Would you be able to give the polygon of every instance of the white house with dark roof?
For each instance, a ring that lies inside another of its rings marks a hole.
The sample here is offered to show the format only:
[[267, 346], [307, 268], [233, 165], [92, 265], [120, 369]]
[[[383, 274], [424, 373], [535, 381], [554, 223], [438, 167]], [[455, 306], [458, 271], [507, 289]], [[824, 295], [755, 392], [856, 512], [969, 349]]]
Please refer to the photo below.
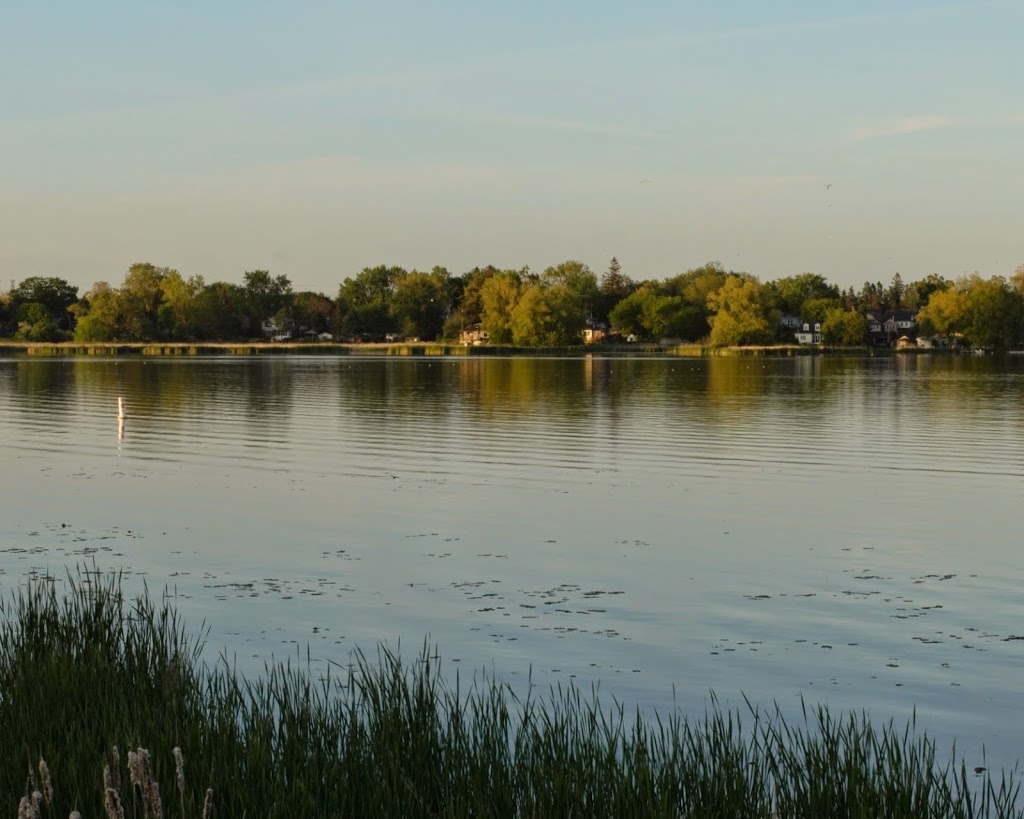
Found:
[[821, 326], [821, 322], [802, 322], [800, 329], [796, 331], [795, 337], [798, 344], [820, 344], [822, 341]]
[[916, 326], [915, 314], [908, 310], [888, 310], [886, 311], [870, 311], [865, 314], [868, 326], [868, 334], [872, 344], [879, 345], [892, 345], [901, 335], [913, 336]]

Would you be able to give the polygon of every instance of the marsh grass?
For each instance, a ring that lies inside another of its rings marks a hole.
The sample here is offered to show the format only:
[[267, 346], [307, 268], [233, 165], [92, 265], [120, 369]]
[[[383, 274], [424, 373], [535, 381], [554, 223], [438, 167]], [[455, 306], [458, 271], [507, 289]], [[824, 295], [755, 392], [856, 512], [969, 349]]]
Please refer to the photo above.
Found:
[[[572, 686], [521, 699], [499, 682], [483, 677], [464, 688], [460, 680], [445, 681], [427, 647], [409, 663], [382, 647], [373, 658], [358, 653], [333, 676], [315, 677], [305, 663], [272, 664], [254, 681], [237, 675], [223, 658], [211, 668], [199, 660], [205, 632], [189, 637], [170, 598], [143, 594], [128, 601], [122, 594], [120, 576], [78, 571], [59, 595], [53, 581], [33, 580], [0, 607], [0, 815], [16, 816], [24, 796], [32, 800], [34, 762], [44, 758], [53, 801], [41, 805], [42, 816], [103, 817], [112, 790], [126, 817], [153, 816], [159, 793], [167, 800], [164, 816], [520, 817], [1022, 817], [1014, 775], [977, 776], [960, 763], [939, 760], [934, 744], [910, 725], [873, 727], [866, 714], [834, 716], [825, 706], [806, 710], [798, 723], [787, 723], [778, 711], [722, 709], [714, 699], [703, 717], [692, 719], [675, 712], [648, 719]], [[145, 754], [152, 785], [135, 787], [116, 748], [136, 748], [133, 765]]]

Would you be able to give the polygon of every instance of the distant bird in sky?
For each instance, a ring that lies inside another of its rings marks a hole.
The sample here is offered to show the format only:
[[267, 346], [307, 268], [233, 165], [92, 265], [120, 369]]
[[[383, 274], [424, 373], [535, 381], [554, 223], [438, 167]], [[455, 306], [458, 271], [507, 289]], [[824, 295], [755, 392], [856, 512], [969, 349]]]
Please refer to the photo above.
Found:
[[832, 186], [831, 182], [825, 185], [826, 189], [830, 189]]
[[649, 179], [642, 179], [641, 181], [640, 179], [640, 184], [650, 183], [652, 181]]

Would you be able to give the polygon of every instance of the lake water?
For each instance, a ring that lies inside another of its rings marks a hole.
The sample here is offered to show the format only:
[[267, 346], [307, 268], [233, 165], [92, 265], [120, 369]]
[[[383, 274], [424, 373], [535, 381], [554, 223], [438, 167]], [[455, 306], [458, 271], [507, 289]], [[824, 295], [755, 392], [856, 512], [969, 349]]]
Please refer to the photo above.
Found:
[[[0, 360], [0, 580], [7, 593], [28, 578], [94, 560], [100, 568], [124, 569], [127, 583], [175, 591], [188, 625], [210, 624], [209, 655], [225, 651], [247, 674], [262, 671], [264, 659], [301, 655], [345, 664], [356, 645], [372, 654], [380, 641], [411, 656], [428, 640], [453, 676], [489, 671], [516, 686], [574, 681], [644, 709], [678, 707], [700, 716], [712, 690], [729, 705], [750, 701], [798, 713], [800, 698], [903, 723], [913, 713], [946, 753], [954, 738], [969, 763], [1011, 767], [1022, 754], [1024, 727], [1018, 704], [1024, 679], [1024, 556], [1020, 535], [1024, 493], [1024, 357], [734, 358], [374, 359], [357, 357]], [[117, 396], [126, 398], [129, 416], [119, 432]]]

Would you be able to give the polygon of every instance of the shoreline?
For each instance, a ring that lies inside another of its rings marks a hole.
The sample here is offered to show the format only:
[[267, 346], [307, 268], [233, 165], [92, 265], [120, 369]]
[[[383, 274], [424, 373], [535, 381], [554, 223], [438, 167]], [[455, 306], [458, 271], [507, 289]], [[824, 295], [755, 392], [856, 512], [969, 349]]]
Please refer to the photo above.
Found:
[[950, 355], [957, 351], [926, 349], [897, 350], [871, 347], [823, 347], [789, 344], [734, 347], [714, 347], [698, 344], [665, 345], [644, 343], [587, 345], [560, 347], [470, 346], [455, 343], [429, 342], [377, 343], [287, 342], [31, 342], [0, 340], [0, 356], [48, 357], [52, 358], [90, 356], [104, 357], [119, 356], [153, 357], [310, 355], [354, 356], [463, 357], [554, 356], [578, 357], [603, 356], [653, 357], [658, 356], [691, 357], [783, 357], [833, 355], [878, 356], [931, 354]]

